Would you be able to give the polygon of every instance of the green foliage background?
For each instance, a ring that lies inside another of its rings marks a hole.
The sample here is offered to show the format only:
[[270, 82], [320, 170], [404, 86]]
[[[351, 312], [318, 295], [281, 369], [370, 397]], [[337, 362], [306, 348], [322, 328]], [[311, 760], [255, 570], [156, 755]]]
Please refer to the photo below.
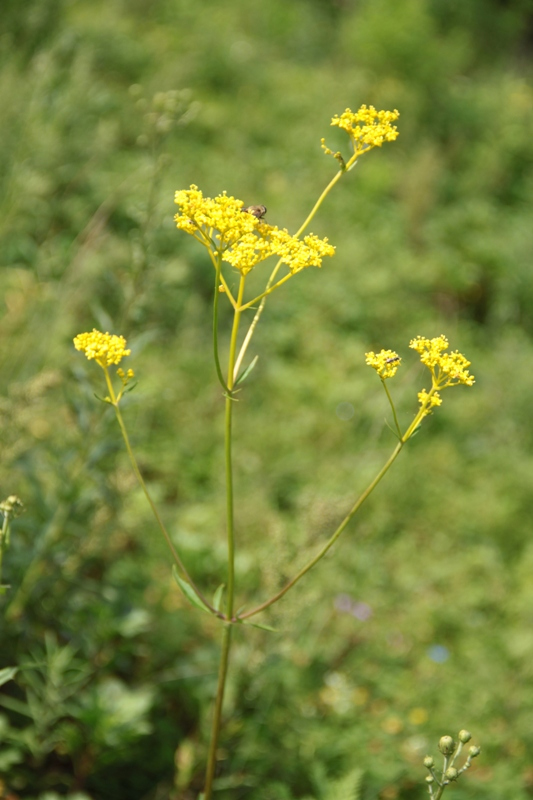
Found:
[[[171, 580], [169, 559], [128, 465], [112, 412], [93, 398], [103, 391], [100, 374], [71, 347], [74, 334], [94, 327], [126, 335], [139, 383], [124, 412], [149, 486], [194, 575], [211, 593], [224, 579], [222, 401], [211, 360], [211, 268], [202, 249], [173, 227], [173, 192], [194, 182], [210, 197], [222, 191], [268, 207], [268, 221], [295, 231], [336, 168], [320, 149], [321, 136], [336, 149], [347, 144], [329, 124], [332, 115], [364, 103], [401, 110], [399, 141], [365, 156], [328, 199], [311, 229], [336, 244], [336, 258], [300, 275], [270, 299], [250, 353], [260, 358], [237, 407], [236, 444], [239, 603], [265, 598], [318, 548], [395, 444], [383, 421], [388, 409], [375, 375], [364, 366], [364, 351], [385, 347], [401, 351], [406, 367], [393, 384], [403, 421], [411, 420], [425, 377], [408, 351], [410, 337], [444, 334], [471, 359], [477, 385], [449, 393], [329, 557], [267, 617], [280, 633], [247, 630], [236, 635], [217, 797], [274, 800], [339, 798], [342, 792], [385, 800], [424, 797], [422, 761], [441, 735], [469, 727], [484, 747], [479, 763], [457, 786], [454, 797], [525, 800], [533, 795], [533, 600], [532, 567], [533, 223], [532, 0], [285, 0], [216, 2], [212, 0], [3, 0], [0, 27], [0, 72], [1, 493], [21, 495], [28, 511], [15, 523], [3, 570], [12, 590], [2, 597], [0, 667], [21, 665], [15, 680], [0, 690], [0, 791], [11, 798], [194, 799], [201, 788], [220, 633], [213, 620], [188, 607]], [[340, 403], [352, 404], [355, 416], [343, 421], [336, 413]]]

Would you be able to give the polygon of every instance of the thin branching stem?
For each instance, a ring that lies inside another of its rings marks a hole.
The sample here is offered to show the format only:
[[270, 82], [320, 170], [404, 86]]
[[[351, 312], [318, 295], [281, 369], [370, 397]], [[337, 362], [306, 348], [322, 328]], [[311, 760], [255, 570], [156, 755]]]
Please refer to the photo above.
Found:
[[399, 439], [401, 439], [402, 435], [397, 415], [395, 407], [385, 379], [382, 378], [382, 384], [386, 393], [392, 412], [396, 428], [396, 431], [398, 435]]
[[4, 513], [2, 528], [0, 532], [0, 588], [2, 584], [2, 566], [4, 546], [5, 544], [7, 547], [7, 538], [9, 527], [9, 522], [10, 520], [8, 512]]
[[213, 306], [213, 348], [216, 372], [220, 383], [226, 394], [230, 391], [229, 390], [223, 375], [220, 363], [218, 343], [218, 323], [219, 291], [221, 268], [221, 256], [218, 252], [216, 259], [216, 265], [214, 297]]
[[334, 544], [342, 533], [352, 518], [379, 483], [396, 459], [405, 443], [400, 441], [397, 445], [385, 464], [367, 488], [358, 499], [341, 523], [332, 535], [314, 558], [310, 561], [276, 594], [267, 601], [245, 613], [239, 615], [239, 619], [243, 620], [251, 617], [271, 606], [284, 596], [300, 579], [320, 561]]
[[[248, 303], [244, 308], [249, 308], [260, 300], [260, 304], [249, 327], [248, 331], [243, 341], [235, 366], [235, 374], [239, 373], [242, 362], [263, 311], [268, 295], [275, 289], [291, 277], [291, 273], [274, 285], [275, 280], [282, 263], [279, 259], [273, 270], [265, 287], [265, 291]], [[307, 217], [304, 221], [295, 235], [295, 237], [299, 237], [305, 230], [312, 220], [326, 197], [342, 176], [346, 170], [339, 170], [323, 191]], [[351, 167], [353, 158], [348, 163]]]
[[[233, 395], [237, 341], [245, 283], [245, 277], [241, 276], [231, 336], [228, 362], [227, 387], [225, 406], [225, 448], [227, 547], [228, 561], [226, 619], [231, 620], [233, 616], [235, 588], [234, 564], [235, 560], [234, 509], [232, 450], [232, 422], [234, 402]], [[206, 773], [204, 793], [204, 800], [211, 800], [216, 766], [216, 755], [221, 725], [223, 703], [231, 644], [231, 625], [227, 624], [224, 629], [217, 690]]]
[[205, 786], [203, 796], [203, 800], [211, 800], [216, 767], [216, 754], [221, 723], [223, 700], [228, 667], [231, 642], [232, 630], [233, 626], [230, 624], [225, 624], [224, 629], [221, 656], [219, 667], [218, 685], [213, 718], [211, 739], [210, 743], [206, 773]]

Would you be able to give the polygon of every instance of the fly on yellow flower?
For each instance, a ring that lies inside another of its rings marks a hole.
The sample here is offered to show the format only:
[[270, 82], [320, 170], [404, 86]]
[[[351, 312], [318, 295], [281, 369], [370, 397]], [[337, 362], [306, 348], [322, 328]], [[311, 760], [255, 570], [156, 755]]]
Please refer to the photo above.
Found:
[[[470, 364], [466, 357], [457, 351], [447, 352], [449, 345], [447, 338], [443, 335], [430, 339], [420, 336], [410, 341], [410, 347], [419, 353], [421, 361], [431, 372], [432, 384], [429, 391], [424, 389], [417, 393], [420, 407], [414, 420], [402, 436], [392, 399], [384, 383], [384, 387], [392, 408], [399, 437], [405, 443], [416, 430], [423, 418], [432, 413], [433, 408], [440, 406], [443, 402], [440, 393], [443, 389], [461, 384], [471, 386], [475, 381], [474, 376], [470, 374], [468, 368]], [[389, 350], [382, 350], [377, 354], [370, 352], [366, 354], [366, 363], [376, 370], [383, 382], [387, 379], [393, 377], [401, 363], [401, 359], [396, 352]]]
[[396, 352], [389, 350], [381, 350], [378, 355], [371, 351], [365, 355], [366, 364], [375, 369], [382, 380], [394, 377], [401, 363], [401, 358]]
[[[243, 201], [228, 196], [224, 193], [213, 199], [204, 197], [196, 185], [191, 185], [190, 189], [177, 191], [174, 199], [180, 210], [175, 219], [178, 228], [190, 234], [206, 247], [213, 256], [218, 253], [222, 259], [246, 275], [260, 262], [271, 256], [277, 256], [293, 274], [308, 266], [321, 266], [323, 256], [334, 256], [335, 248], [328, 241], [309, 234], [301, 240], [291, 235], [288, 231], [266, 223], [262, 218], [267, 209], [263, 206], [244, 206]], [[258, 213], [249, 209], [257, 209]]]

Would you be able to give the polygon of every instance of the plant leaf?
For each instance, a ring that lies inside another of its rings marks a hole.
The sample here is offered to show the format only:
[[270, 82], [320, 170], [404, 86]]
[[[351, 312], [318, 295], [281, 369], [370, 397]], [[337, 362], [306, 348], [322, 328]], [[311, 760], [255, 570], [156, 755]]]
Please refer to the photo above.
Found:
[[265, 624], [250, 622], [244, 620], [243, 619], [242, 624], [254, 627], [259, 629], [264, 630], [271, 632], [279, 632], [274, 628]]
[[14, 678], [19, 668], [13, 667], [7, 667], [0, 670], [0, 686]]
[[220, 608], [222, 600], [223, 592], [226, 584], [221, 584], [216, 590], [213, 597], [213, 607], [217, 610], [215, 611], [220, 611]]
[[251, 363], [248, 366], [240, 375], [235, 382], [235, 386], [236, 386], [243, 382], [253, 370], [258, 360], [259, 356], [255, 356]]
[[193, 605], [197, 608], [210, 614], [212, 613], [209, 608], [205, 605], [197, 595], [191, 585], [180, 577], [176, 566], [174, 564], [172, 568], [173, 577], [184, 595], [190, 602]]

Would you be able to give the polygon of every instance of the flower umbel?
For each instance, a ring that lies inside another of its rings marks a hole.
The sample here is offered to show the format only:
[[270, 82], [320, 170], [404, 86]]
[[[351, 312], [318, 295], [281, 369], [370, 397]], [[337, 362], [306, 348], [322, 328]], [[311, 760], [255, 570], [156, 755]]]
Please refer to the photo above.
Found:
[[442, 335], [431, 339], [419, 336], [410, 341], [410, 347], [419, 353], [421, 361], [430, 371], [432, 379], [432, 385], [430, 391], [423, 390], [417, 395], [421, 406], [420, 411], [423, 416], [429, 415], [434, 407], [441, 405], [442, 401], [439, 391], [445, 388], [461, 384], [469, 386], [473, 385], [475, 381], [474, 376], [470, 374], [468, 368], [470, 364], [466, 357], [457, 351], [445, 352], [450, 347], [446, 336]]
[[326, 239], [320, 239], [311, 233], [301, 240], [293, 236], [286, 230], [270, 225], [260, 218], [243, 210], [244, 203], [224, 193], [213, 199], [204, 197], [202, 192], [193, 184], [189, 190], [176, 191], [175, 201], [181, 210], [175, 217], [177, 227], [192, 235], [205, 246], [212, 254], [221, 253], [222, 260], [237, 268], [244, 277], [260, 262], [271, 256], [278, 256], [293, 274], [308, 266], [321, 266], [322, 257], [334, 255], [335, 250]]
[[366, 363], [376, 370], [383, 383], [393, 414], [397, 433], [400, 440], [404, 443], [415, 433], [424, 417], [432, 413], [433, 408], [442, 405], [440, 391], [445, 388], [461, 384], [472, 386], [475, 378], [469, 372], [470, 363], [458, 350], [450, 353], [445, 352], [449, 346], [447, 338], [442, 335], [431, 340], [420, 336], [410, 341], [410, 347], [419, 352], [422, 363], [426, 365], [430, 371], [432, 378], [432, 384], [429, 391], [424, 389], [417, 393], [420, 407], [413, 421], [404, 433], [402, 434], [391, 395], [384, 381], [394, 376], [402, 360], [395, 351], [387, 350], [382, 350], [377, 354], [372, 352], [366, 353]]
[[174, 216], [178, 228], [194, 236], [206, 246], [212, 245], [214, 249], [222, 252], [245, 235], [252, 233], [259, 225], [266, 225], [252, 214], [243, 211], [244, 202], [224, 193], [212, 199], [205, 197], [194, 183], [189, 190], [180, 190], [175, 193], [175, 202], [181, 210]]
[[282, 263], [286, 264], [293, 275], [308, 266], [315, 266], [320, 267], [324, 256], [334, 256], [335, 248], [329, 244], [327, 238], [322, 240], [311, 234], [300, 240], [290, 235], [286, 229], [282, 229], [262, 223], [254, 233], [246, 234], [233, 246], [224, 253], [223, 260], [229, 263], [245, 275], [258, 263], [273, 255], [278, 256]]
[[394, 377], [401, 363], [401, 359], [396, 352], [389, 350], [381, 350], [379, 354], [372, 352], [366, 353], [365, 356], [366, 364], [374, 368], [378, 374], [383, 380]]
[[348, 133], [353, 147], [354, 153], [346, 165], [339, 153], [334, 153], [324, 144], [326, 140], [322, 139], [322, 147], [327, 154], [332, 155], [346, 168], [352, 167], [358, 156], [375, 147], [381, 147], [384, 142], [393, 142], [399, 135], [397, 128], [393, 123], [399, 118], [398, 110], [390, 111], [383, 110], [378, 111], [372, 106], [362, 105], [357, 112], [353, 112], [348, 108], [340, 116], [336, 115], [332, 118], [331, 125], [336, 126]]
[[448, 349], [449, 345], [447, 338], [442, 335], [431, 340], [420, 336], [412, 340], [409, 346], [420, 354], [421, 361], [430, 369], [436, 388], [443, 388], [460, 384], [471, 386], [475, 381], [474, 376], [470, 374], [468, 368], [471, 364], [464, 355], [455, 350], [450, 353], [443, 352]]
[[82, 333], [77, 335], [74, 339], [74, 345], [76, 349], [84, 353], [88, 360], [95, 360], [104, 370], [113, 365], [118, 365], [123, 357], [130, 355], [131, 350], [126, 349], [126, 340], [124, 337], [100, 332], [95, 329], [89, 333]]

